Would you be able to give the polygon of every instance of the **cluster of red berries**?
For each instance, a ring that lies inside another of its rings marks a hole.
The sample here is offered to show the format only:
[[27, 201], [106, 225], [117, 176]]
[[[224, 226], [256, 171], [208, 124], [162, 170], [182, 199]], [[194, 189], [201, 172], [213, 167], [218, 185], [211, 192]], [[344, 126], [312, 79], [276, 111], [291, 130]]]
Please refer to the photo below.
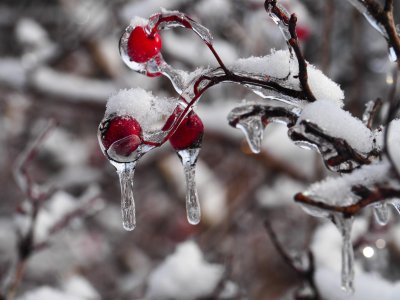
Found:
[[[137, 149], [143, 141], [143, 135], [141, 126], [137, 120], [131, 116], [116, 116], [112, 117], [102, 124], [101, 133], [101, 141], [106, 151], [116, 142], [125, 139], [129, 139], [136, 142], [125, 143], [123, 147], [117, 147], [115, 150], [117, 154], [125, 157]], [[138, 63], [146, 63], [160, 52], [162, 45], [161, 38], [157, 31], [149, 35], [143, 26], [137, 26], [132, 31], [128, 39], [127, 50], [128, 55], [131, 60]], [[199, 146], [203, 135], [204, 127], [202, 122], [198, 115], [191, 111], [182, 121], [179, 126], [169, 140], [174, 149], [180, 150]], [[170, 130], [174, 120], [183, 112], [181, 108], [177, 108], [170, 117], [162, 129], [165, 131]]]

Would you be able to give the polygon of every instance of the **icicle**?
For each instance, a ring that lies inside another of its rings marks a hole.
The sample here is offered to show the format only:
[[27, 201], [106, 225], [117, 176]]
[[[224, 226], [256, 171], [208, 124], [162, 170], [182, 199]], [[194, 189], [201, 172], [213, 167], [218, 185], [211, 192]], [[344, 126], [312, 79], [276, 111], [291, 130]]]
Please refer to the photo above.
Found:
[[136, 162], [123, 163], [119, 163], [113, 162], [113, 165], [116, 167], [120, 182], [121, 190], [121, 202], [122, 222], [123, 228], [128, 231], [134, 230], [136, 226], [135, 205], [133, 194], [133, 180], [136, 164]]
[[342, 261], [341, 282], [342, 288], [345, 292], [349, 294], [353, 294], [354, 292], [353, 279], [354, 281], [354, 255], [353, 248], [351, 240], [351, 230], [353, 222], [353, 217], [346, 218], [341, 214], [338, 213], [333, 215], [334, 222], [342, 236]]
[[377, 203], [379, 204], [375, 204], [373, 209], [375, 218], [378, 224], [379, 224], [383, 226], [387, 224], [389, 220], [390, 216], [390, 213], [389, 208], [387, 205], [387, 203]]
[[186, 182], [186, 206], [187, 218], [189, 223], [195, 225], [199, 223], [201, 218], [201, 214], [200, 205], [197, 192], [195, 178], [195, 170], [197, 159], [199, 154], [200, 148], [191, 148], [178, 151], [178, 154], [181, 160], [184, 170]]
[[264, 126], [260, 116], [256, 115], [249, 117], [239, 120], [237, 124], [236, 123], [236, 128], [237, 128], [241, 129], [244, 133], [248, 143], [253, 153], [259, 153], [261, 150], [261, 145], [262, 143]]

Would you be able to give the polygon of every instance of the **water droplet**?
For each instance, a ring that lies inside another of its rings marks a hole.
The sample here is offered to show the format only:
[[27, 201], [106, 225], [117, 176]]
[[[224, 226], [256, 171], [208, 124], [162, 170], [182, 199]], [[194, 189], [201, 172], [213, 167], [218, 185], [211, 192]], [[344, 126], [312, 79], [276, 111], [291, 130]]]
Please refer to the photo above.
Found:
[[117, 173], [119, 177], [121, 190], [121, 202], [122, 222], [123, 228], [128, 231], [132, 231], [136, 226], [135, 205], [133, 193], [133, 180], [136, 164], [136, 162], [122, 163], [110, 162], [117, 168]]
[[342, 260], [341, 283], [342, 289], [349, 294], [354, 294], [354, 255], [353, 248], [351, 240], [351, 230], [353, 222], [353, 217], [345, 217], [341, 214], [337, 213], [333, 215], [334, 223], [338, 229], [342, 236]]
[[195, 225], [199, 223], [201, 218], [201, 214], [200, 205], [197, 192], [195, 177], [195, 171], [197, 159], [199, 154], [200, 148], [189, 148], [178, 151], [178, 154], [181, 160], [184, 170], [186, 182], [186, 206], [187, 218], [189, 223]]
[[262, 143], [264, 126], [261, 117], [262, 116], [256, 115], [245, 118], [241, 119], [240, 119], [236, 125], [236, 129], [237, 128], [241, 129], [244, 133], [247, 141], [253, 153], [259, 153], [261, 150], [261, 145]]
[[387, 224], [389, 220], [390, 216], [390, 212], [387, 203], [378, 203], [374, 205], [373, 210], [375, 218], [378, 224], [382, 225], [383, 226]]

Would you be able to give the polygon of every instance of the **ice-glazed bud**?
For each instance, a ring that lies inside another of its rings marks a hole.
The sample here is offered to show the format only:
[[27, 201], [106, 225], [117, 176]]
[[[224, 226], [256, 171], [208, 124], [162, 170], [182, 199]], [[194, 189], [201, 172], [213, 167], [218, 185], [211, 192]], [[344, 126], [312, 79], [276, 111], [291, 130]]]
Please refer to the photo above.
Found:
[[[200, 118], [196, 113], [192, 111], [182, 121], [179, 126], [169, 140], [171, 144], [175, 150], [180, 150], [190, 148], [195, 148], [199, 147], [204, 131], [204, 127], [203, 123]], [[179, 106], [173, 113], [166, 123], [163, 129], [165, 130], [169, 130], [172, 123], [183, 111]]]
[[101, 141], [106, 151], [112, 146], [114, 152], [119, 156], [126, 157], [136, 150], [142, 142], [142, 129], [138, 121], [134, 118], [130, 116], [115, 116], [105, 120], [101, 123], [99, 128]]
[[136, 26], [132, 31], [128, 39], [127, 49], [128, 55], [132, 61], [139, 63], [144, 63], [148, 61], [159, 53], [161, 49], [162, 45], [161, 39], [160, 35], [156, 32], [153, 34], [148, 34], [144, 27]]

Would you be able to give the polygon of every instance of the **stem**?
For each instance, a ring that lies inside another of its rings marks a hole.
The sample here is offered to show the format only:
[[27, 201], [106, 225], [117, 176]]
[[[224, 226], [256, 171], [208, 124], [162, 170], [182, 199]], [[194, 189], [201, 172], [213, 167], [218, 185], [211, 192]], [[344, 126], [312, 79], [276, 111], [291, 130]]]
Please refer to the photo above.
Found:
[[6, 294], [6, 300], [13, 300], [15, 297], [16, 293], [24, 274], [26, 265], [26, 259], [19, 259], [15, 270], [14, 276]]

